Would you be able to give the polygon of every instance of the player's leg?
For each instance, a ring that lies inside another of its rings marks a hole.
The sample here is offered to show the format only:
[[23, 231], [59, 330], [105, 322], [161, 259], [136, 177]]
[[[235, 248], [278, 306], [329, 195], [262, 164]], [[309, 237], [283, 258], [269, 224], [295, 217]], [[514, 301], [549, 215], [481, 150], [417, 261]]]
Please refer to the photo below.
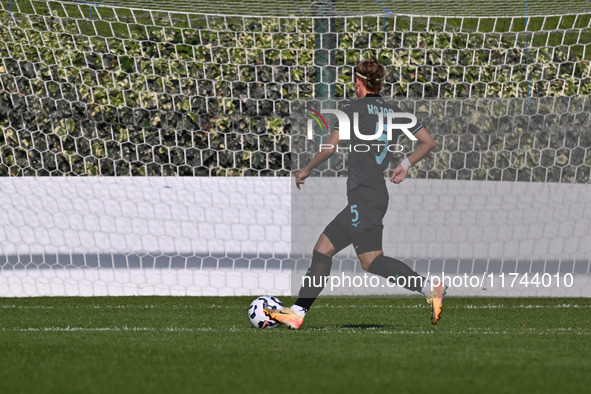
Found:
[[410, 266], [399, 260], [384, 255], [382, 249], [382, 240], [383, 226], [365, 229], [363, 232], [351, 234], [353, 244], [363, 268], [369, 272], [383, 277], [394, 283], [399, 284], [403, 287], [411, 291], [420, 292], [426, 295], [426, 289], [430, 287], [426, 278], [414, 271]]
[[375, 250], [359, 254], [358, 256], [364, 269], [369, 272], [383, 277], [394, 283], [412, 291], [419, 292], [426, 296], [427, 301], [431, 308], [431, 323], [436, 325], [441, 316], [442, 310], [442, 299], [445, 294], [447, 287], [440, 283], [432, 285], [429, 280], [425, 278], [416, 272], [409, 266], [403, 262], [392, 257], [384, 256], [382, 250]]
[[280, 310], [272, 310], [264, 311], [267, 315], [293, 329], [299, 329], [307, 312], [324, 288], [332, 266], [332, 256], [347, 246], [351, 243], [345, 221], [347, 209], [344, 209], [325, 229], [319, 237], [314, 247], [311, 264], [305, 275], [302, 279], [302, 285], [299, 292], [297, 300], [291, 308]]
[[393, 281], [397, 279], [409, 290], [421, 292], [425, 279], [400, 260], [389, 257], [383, 255], [382, 247], [383, 231], [383, 218], [388, 208], [388, 202], [389, 198], [387, 192], [377, 193], [373, 190], [362, 186], [349, 193], [348, 198], [351, 212], [349, 229], [351, 241], [362, 266], [365, 270]]
[[295, 304], [303, 314], [308, 310], [324, 288], [332, 266], [332, 256], [342, 250], [349, 245], [351, 241], [347, 227], [348, 210], [345, 208], [328, 224], [319, 238], [314, 248], [311, 265], [303, 279], [302, 286], [299, 293], [299, 297]]
[[360, 188], [349, 195], [349, 202], [352, 212], [349, 229], [351, 240], [362, 266], [366, 271], [383, 277], [394, 283], [414, 292], [419, 292], [426, 296], [428, 302], [431, 306], [432, 314], [431, 320], [432, 324], [436, 324], [441, 314], [441, 301], [446, 288], [441, 285], [432, 287], [430, 282], [402, 261], [384, 255], [382, 249], [382, 238], [383, 228], [382, 221], [387, 209], [388, 196], [377, 193], [372, 193]]
[[325, 278], [329, 276], [332, 264], [332, 257], [335, 253], [335, 249], [327, 236], [322, 232], [314, 248], [311, 263], [305, 275], [302, 279], [302, 283], [297, 300], [292, 307], [281, 310], [264, 310], [268, 316], [292, 329], [299, 329], [303, 323], [304, 318], [308, 310], [324, 288], [325, 282]]
[[326, 280], [330, 274], [332, 263], [332, 256], [336, 253], [336, 249], [326, 234], [322, 233], [314, 247], [311, 263], [305, 275], [302, 279], [302, 285], [298, 295], [298, 299], [295, 303], [293, 309], [298, 312], [303, 316], [307, 311], [325, 287]]

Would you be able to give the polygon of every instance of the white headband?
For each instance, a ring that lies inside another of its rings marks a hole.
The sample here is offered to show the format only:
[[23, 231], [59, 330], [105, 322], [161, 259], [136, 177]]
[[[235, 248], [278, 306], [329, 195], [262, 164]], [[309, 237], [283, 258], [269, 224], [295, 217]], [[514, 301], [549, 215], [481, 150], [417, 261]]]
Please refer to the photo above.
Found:
[[[359, 77], [363, 79], [368, 80], [368, 77], [363, 75], [358, 72], [355, 72], [355, 74]], [[385, 76], [379, 79], [377, 79], [375, 80], [381, 82], [384, 78]]]

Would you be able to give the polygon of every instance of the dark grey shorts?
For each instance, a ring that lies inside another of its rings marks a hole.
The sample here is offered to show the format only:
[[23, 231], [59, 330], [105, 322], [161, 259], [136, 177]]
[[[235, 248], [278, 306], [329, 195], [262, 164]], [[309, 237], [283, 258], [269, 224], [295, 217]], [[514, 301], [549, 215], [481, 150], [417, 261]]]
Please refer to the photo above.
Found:
[[382, 222], [388, 206], [388, 195], [383, 193], [377, 192], [373, 189], [363, 186], [361, 186], [348, 193], [348, 206], [343, 209], [325, 229], [324, 233], [329, 239], [338, 252], [352, 243], [358, 255], [366, 252], [382, 250], [382, 240], [383, 226]]

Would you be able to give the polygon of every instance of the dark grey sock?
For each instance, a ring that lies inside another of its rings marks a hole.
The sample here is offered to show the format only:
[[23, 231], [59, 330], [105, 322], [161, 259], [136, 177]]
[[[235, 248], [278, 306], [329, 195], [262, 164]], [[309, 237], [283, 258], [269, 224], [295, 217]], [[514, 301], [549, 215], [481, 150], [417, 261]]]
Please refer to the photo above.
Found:
[[373, 260], [368, 270], [371, 273], [387, 278], [392, 282], [396, 281], [397, 284], [402, 285], [407, 289], [412, 291], [421, 292], [424, 283], [426, 279], [410, 268], [408, 265], [401, 261], [393, 258], [381, 255]]
[[314, 250], [310, 267], [307, 272], [302, 286], [299, 293], [299, 297], [295, 304], [303, 308], [307, 311], [324, 288], [325, 278], [329, 276], [332, 264], [332, 257], [324, 255]]

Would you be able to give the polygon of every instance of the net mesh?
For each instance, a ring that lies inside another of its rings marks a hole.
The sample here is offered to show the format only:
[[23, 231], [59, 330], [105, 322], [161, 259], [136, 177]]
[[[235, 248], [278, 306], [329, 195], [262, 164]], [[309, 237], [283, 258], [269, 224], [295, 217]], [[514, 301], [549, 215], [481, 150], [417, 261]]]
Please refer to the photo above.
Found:
[[[275, 274], [310, 264], [305, 252], [289, 255], [289, 215], [301, 201], [288, 201], [291, 172], [306, 163], [326, 135], [319, 130], [311, 142], [301, 133], [299, 113], [303, 102], [337, 102], [353, 95], [352, 69], [360, 60], [375, 56], [389, 69], [383, 93], [426, 125], [438, 145], [431, 154], [412, 169], [410, 176], [417, 179], [415, 194], [435, 194], [444, 187], [431, 182], [445, 178], [449, 194], [434, 198], [437, 209], [424, 212], [410, 195], [400, 194], [396, 204], [408, 204], [409, 216], [396, 218], [410, 225], [420, 218], [422, 243], [402, 242], [394, 231], [385, 235], [387, 243], [401, 242], [392, 253], [422, 272], [444, 268], [453, 273], [512, 272], [590, 275], [587, 193], [576, 186], [589, 183], [591, 168], [591, 11], [587, 1], [540, 1], [531, 3], [491, 0], [484, 4], [444, 1], [384, 1], [178, 2], [166, 4], [154, 1], [100, 3], [33, 0], [0, 0], [0, 175], [18, 178], [3, 178], [1, 246], [1, 295], [209, 294], [289, 293], [289, 280]], [[346, 173], [345, 152], [340, 152], [312, 175], [342, 181]], [[306, 215], [301, 250], [308, 250], [326, 221]], [[356, 265], [353, 251], [335, 260], [339, 267]], [[25, 177], [103, 175], [64, 183], [64, 178]], [[330, 213], [325, 204], [330, 197], [318, 191], [320, 214]], [[483, 208], [483, 195], [488, 193], [499, 215]], [[176, 175], [202, 176], [203, 183], [180, 182]], [[170, 214], [193, 211], [204, 213], [202, 218]], [[268, 185], [255, 186], [262, 176], [274, 177]], [[569, 295], [586, 295], [584, 282]], [[535, 205], [527, 218], [522, 212], [532, 201]], [[216, 184], [211, 176], [224, 176], [225, 184]], [[175, 238], [165, 232], [179, 225]], [[457, 219], [452, 229], [444, 217]], [[413, 147], [401, 139], [405, 152]], [[468, 183], [463, 180], [503, 181]], [[459, 219], [458, 206], [467, 208]], [[249, 181], [235, 186], [234, 179]], [[185, 195], [188, 203], [174, 199]], [[272, 210], [279, 199], [282, 208]]]
[[[589, 121], [591, 14], [580, 13], [548, 16], [476, 17], [413, 16], [385, 13], [379, 15], [312, 17], [214, 15], [173, 11], [127, 8], [98, 4], [27, 0], [11, 2], [0, 1], [1, 32], [0, 89], [0, 175], [259, 175], [287, 176], [292, 168], [293, 130], [291, 117], [293, 101], [325, 97], [338, 99], [352, 96], [351, 68], [362, 59], [375, 56], [388, 67], [384, 96], [407, 99], [407, 105], [422, 113], [422, 118], [436, 118], [450, 97], [477, 100], [450, 115], [449, 123], [429, 125], [439, 145], [433, 160], [427, 161], [411, 176], [468, 179], [519, 179], [539, 181], [586, 182], [589, 176], [589, 137], [582, 132]], [[491, 124], [467, 126], [473, 116], [468, 106], [490, 108]], [[536, 137], [521, 137], [505, 133], [506, 128], [541, 133]], [[512, 108], [478, 99], [514, 98]], [[361, 2], [346, 3], [350, 14]], [[518, 169], [525, 171], [520, 179]]]

